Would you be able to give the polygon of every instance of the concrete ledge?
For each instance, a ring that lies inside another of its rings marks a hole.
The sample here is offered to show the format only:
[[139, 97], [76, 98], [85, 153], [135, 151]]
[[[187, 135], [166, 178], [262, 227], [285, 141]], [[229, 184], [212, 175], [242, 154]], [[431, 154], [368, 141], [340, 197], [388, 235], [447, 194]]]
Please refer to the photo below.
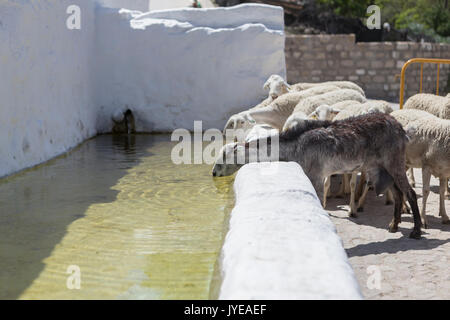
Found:
[[222, 251], [221, 271], [223, 279], [218, 299], [362, 299], [355, 277], [335, 228], [328, 216], [327, 212], [323, 210], [312, 185], [300, 166], [296, 163], [275, 163], [276, 168], [264, 168], [268, 163], [258, 163], [246, 165], [239, 170], [235, 180], [236, 205], [231, 214], [230, 227]]

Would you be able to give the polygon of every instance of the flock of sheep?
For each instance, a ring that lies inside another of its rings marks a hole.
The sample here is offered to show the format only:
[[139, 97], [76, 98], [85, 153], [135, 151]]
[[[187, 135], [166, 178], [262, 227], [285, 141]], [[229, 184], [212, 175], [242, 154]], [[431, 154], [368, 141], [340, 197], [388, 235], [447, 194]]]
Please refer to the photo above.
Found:
[[[373, 186], [378, 194], [386, 194], [386, 204], [394, 203], [394, 217], [389, 227], [390, 232], [397, 231], [402, 211], [411, 209], [414, 217], [414, 229], [410, 236], [414, 238], [420, 238], [420, 226], [427, 227], [426, 204], [430, 189], [430, 175], [438, 176], [440, 183], [440, 199], [439, 214], [442, 218], [442, 223], [449, 224], [450, 220], [446, 213], [444, 202], [450, 192], [448, 182], [450, 175], [450, 94], [445, 97], [429, 94], [417, 94], [408, 99], [403, 109], [394, 111], [388, 102], [380, 100], [367, 100], [361, 87], [351, 81], [332, 81], [320, 83], [301, 83], [290, 85], [280, 76], [272, 75], [263, 86], [269, 93], [268, 97], [258, 105], [250, 109], [231, 116], [224, 129], [227, 135], [240, 129], [246, 132], [244, 136], [223, 147], [213, 167], [213, 176], [231, 175], [242, 166], [236, 159], [241, 155], [245, 163], [251, 162], [250, 153], [255, 152], [257, 161], [295, 161], [300, 164], [315, 188], [325, 207], [330, 188], [331, 175], [343, 174], [341, 187], [337, 195], [350, 194], [350, 216], [356, 216], [357, 211], [362, 211], [367, 193]], [[270, 141], [273, 135], [277, 135], [279, 140], [279, 154], [276, 159], [262, 158], [257, 150], [262, 139]], [[416, 195], [410, 185], [415, 186], [412, 168], [422, 168], [423, 192], [422, 209], [419, 214]], [[360, 182], [357, 187], [357, 176], [360, 172]], [[407, 207], [405, 199], [409, 202], [411, 208]]]

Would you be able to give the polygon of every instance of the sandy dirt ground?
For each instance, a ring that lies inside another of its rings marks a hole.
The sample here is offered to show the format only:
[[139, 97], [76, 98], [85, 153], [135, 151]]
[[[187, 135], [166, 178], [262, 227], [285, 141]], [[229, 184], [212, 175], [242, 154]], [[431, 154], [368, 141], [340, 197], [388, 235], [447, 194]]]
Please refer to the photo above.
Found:
[[[439, 181], [432, 176], [431, 185], [431, 190], [427, 203], [428, 229], [423, 229], [422, 240], [412, 240], [408, 236], [413, 226], [411, 215], [406, 214], [402, 215], [402, 222], [397, 233], [389, 233], [387, 227], [393, 216], [393, 205], [384, 205], [384, 197], [378, 198], [373, 191], [369, 192], [364, 210], [357, 218], [348, 218], [348, 197], [342, 199], [330, 198], [326, 208], [340, 235], [363, 294], [366, 299], [450, 299], [450, 225], [443, 225], [439, 216]], [[418, 204], [421, 209], [422, 197], [422, 182], [420, 169], [415, 169], [416, 186], [415, 190], [418, 196]], [[450, 200], [445, 200], [446, 212], [450, 214]]]

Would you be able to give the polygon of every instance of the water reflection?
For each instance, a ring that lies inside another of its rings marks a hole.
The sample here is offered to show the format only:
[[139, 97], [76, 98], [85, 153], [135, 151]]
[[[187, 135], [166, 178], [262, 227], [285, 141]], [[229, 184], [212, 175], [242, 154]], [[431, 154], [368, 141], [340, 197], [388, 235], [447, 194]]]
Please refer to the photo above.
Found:
[[[104, 135], [88, 141], [65, 156], [51, 161], [46, 164], [0, 181], [0, 298], [81, 299], [101, 298], [194, 299], [208, 298], [209, 287], [224, 234], [224, 221], [234, 202], [229, 179], [211, 179], [209, 165], [174, 165], [170, 160], [170, 150], [173, 145], [165, 135]], [[78, 265], [81, 270], [81, 290], [68, 290], [66, 286], [68, 265]]]

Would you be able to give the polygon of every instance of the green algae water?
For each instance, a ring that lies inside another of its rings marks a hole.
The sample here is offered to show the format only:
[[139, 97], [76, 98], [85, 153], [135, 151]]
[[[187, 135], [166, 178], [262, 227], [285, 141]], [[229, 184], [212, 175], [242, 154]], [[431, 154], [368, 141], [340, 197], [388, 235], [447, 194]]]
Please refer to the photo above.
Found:
[[[0, 180], [0, 299], [209, 299], [217, 261], [225, 233], [225, 223], [234, 202], [230, 178], [212, 179], [209, 165], [174, 165], [169, 157], [174, 144], [167, 135], [143, 135], [121, 136], [103, 135], [87, 141], [67, 154], [37, 167]], [[78, 290], [74, 279], [80, 279]]]

